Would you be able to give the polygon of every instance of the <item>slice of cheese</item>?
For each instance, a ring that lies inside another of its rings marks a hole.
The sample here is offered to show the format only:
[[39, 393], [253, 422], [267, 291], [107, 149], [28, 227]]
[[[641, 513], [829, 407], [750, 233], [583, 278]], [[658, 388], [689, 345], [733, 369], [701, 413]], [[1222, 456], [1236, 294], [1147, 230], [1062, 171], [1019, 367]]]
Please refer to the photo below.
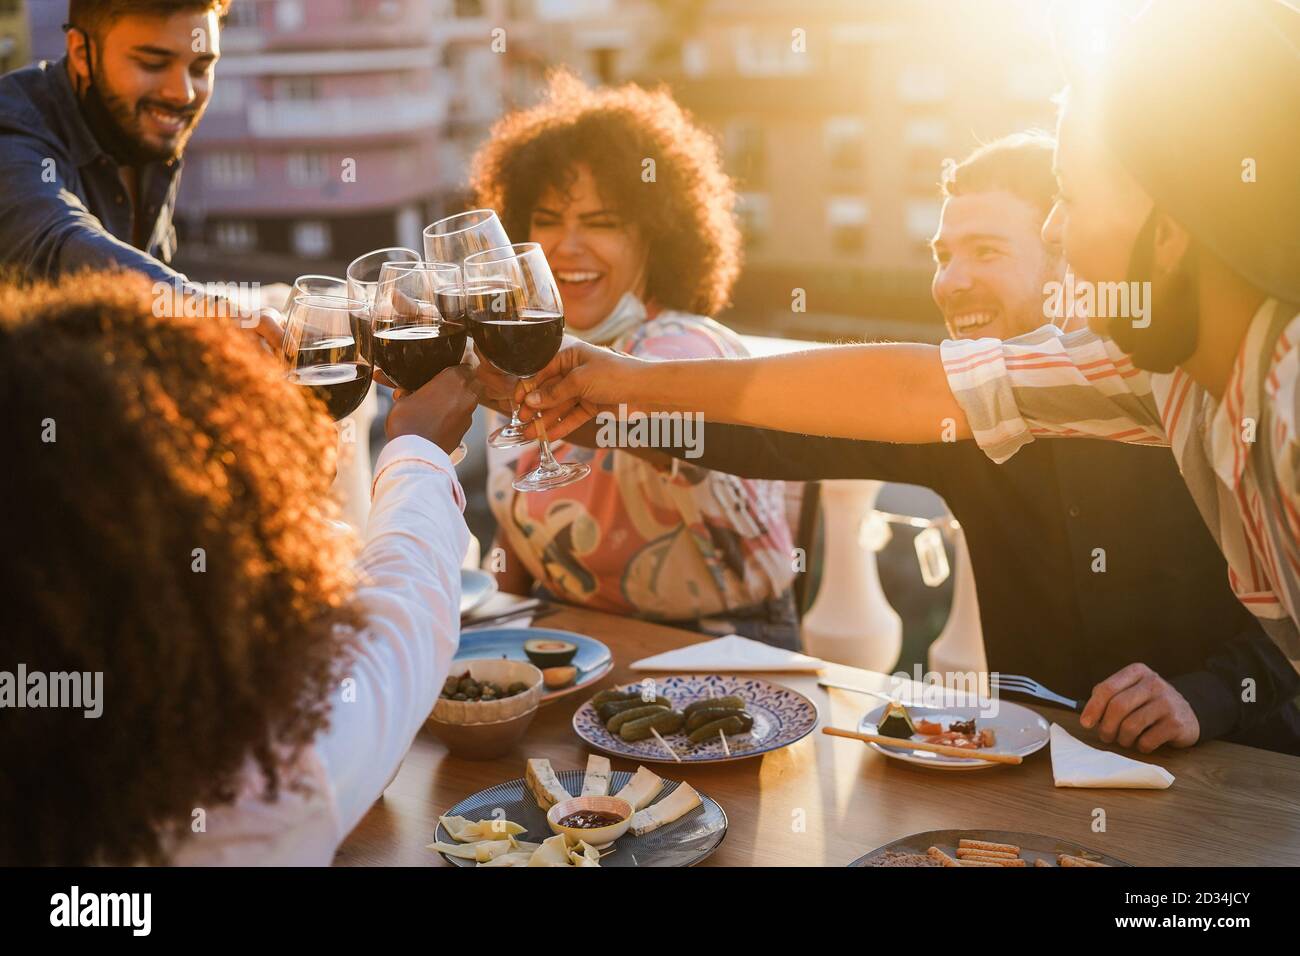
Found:
[[663, 780], [651, 771], [643, 766], [639, 766], [637, 771], [633, 776], [616, 795], [630, 803], [634, 811], [643, 809], [655, 798], [664, 786]]
[[634, 835], [641, 836], [680, 818], [702, 804], [697, 792], [688, 784], [683, 782], [671, 793], [661, 801], [636, 812], [631, 821], [630, 830]]
[[507, 840], [519, 834], [526, 832], [526, 828], [519, 824], [508, 820], [481, 820], [474, 823], [460, 816], [441, 816], [439, 821], [453, 838], [461, 843], [482, 840]]
[[565, 867], [573, 865], [565, 837], [562, 833], [543, 841], [539, 848], [533, 853], [528, 863], [528, 867]]
[[526, 786], [543, 811], [549, 810], [551, 806], [562, 801], [569, 800], [571, 796], [560, 783], [548, 760], [544, 759], [528, 759], [525, 779]]
[[482, 867], [527, 867], [535, 851], [530, 850], [526, 852], [513, 852], [504, 854], [486, 862], [477, 864]]
[[591, 755], [588, 760], [585, 772], [581, 796], [608, 796], [610, 782], [611, 766], [608, 758], [597, 755]]

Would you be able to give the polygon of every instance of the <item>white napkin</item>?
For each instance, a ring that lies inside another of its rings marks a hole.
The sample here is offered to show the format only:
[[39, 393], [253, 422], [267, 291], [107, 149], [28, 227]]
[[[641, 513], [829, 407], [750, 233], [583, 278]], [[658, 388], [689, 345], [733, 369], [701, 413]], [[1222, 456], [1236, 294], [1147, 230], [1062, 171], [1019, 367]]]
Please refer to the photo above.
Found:
[[824, 662], [797, 652], [786, 650], [733, 634], [691, 645], [640, 660], [631, 665], [632, 670], [680, 671], [685, 672], [740, 672], [763, 671], [786, 672], [819, 672], [824, 666]]
[[1174, 776], [1162, 767], [1091, 747], [1075, 738], [1056, 724], [1052, 724], [1050, 731], [1050, 747], [1053, 772], [1056, 787], [1166, 789], [1174, 782]]

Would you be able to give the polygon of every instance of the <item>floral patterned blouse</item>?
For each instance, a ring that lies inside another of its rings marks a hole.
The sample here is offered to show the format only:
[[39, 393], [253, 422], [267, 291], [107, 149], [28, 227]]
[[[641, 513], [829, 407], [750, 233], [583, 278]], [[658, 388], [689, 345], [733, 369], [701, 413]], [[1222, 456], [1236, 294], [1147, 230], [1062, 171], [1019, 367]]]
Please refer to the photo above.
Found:
[[[785, 513], [782, 481], [751, 480], [699, 468], [682, 459], [673, 470], [661, 470], [632, 454], [612, 448], [590, 449], [560, 441], [551, 446], [558, 461], [587, 461], [593, 472], [584, 480], [552, 491], [519, 493], [510, 486], [513, 479], [538, 465], [537, 445], [488, 450], [488, 500], [502, 534], [538, 584], [563, 601], [610, 612], [671, 621], [683, 621], [748, 609], [784, 594], [793, 580], [792, 540]], [[710, 318], [666, 310], [614, 342], [614, 349], [641, 357], [663, 359], [744, 357], [748, 352], [735, 334]]]

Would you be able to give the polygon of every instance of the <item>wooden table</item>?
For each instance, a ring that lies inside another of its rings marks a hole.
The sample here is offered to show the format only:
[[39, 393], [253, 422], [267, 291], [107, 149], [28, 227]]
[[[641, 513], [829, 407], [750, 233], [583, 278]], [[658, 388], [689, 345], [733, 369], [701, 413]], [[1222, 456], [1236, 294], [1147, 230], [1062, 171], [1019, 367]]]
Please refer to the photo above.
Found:
[[[670, 778], [682, 777], [721, 803], [731, 821], [726, 839], [705, 865], [756, 866], [842, 866], [880, 845], [913, 832], [945, 828], [981, 828], [1029, 831], [1071, 840], [1139, 865], [1300, 865], [1300, 758], [1215, 741], [1189, 750], [1161, 750], [1155, 759], [1178, 779], [1167, 791], [1055, 789], [1046, 747], [1019, 766], [967, 772], [935, 772], [888, 759], [859, 742], [824, 736], [820, 726], [854, 727], [871, 699], [850, 692], [820, 688], [814, 675], [778, 674], [769, 678], [808, 695], [820, 709], [819, 729], [791, 747], [736, 763], [683, 767], [654, 764], [653, 770]], [[570, 728], [573, 712], [599, 688], [636, 679], [626, 666], [634, 660], [700, 640], [697, 634], [596, 612], [566, 609], [544, 618], [543, 625], [590, 635], [610, 645], [617, 665], [599, 685], [544, 706], [513, 754], [479, 763], [454, 758], [426, 732], [418, 735], [396, 780], [338, 850], [338, 865], [445, 865], [440, 856], [424, 847], [433, 840], [438, 816], [470, 793], [523, 775], [526, 757], [547, 757], [558, 770], [584, 767], [589, 750]], [[888, 690], [886, 676], [832, 664], [824, 675], [827, 679]], [[1089, 744], [1100, 744], [1069, 712], [1046, 706], [1037, 709]], [[1105, 812], [1105, 832], [1092, 832], [1097, 809]], [[614, 769], [635, 770], [634, 762], [613, 758]]]

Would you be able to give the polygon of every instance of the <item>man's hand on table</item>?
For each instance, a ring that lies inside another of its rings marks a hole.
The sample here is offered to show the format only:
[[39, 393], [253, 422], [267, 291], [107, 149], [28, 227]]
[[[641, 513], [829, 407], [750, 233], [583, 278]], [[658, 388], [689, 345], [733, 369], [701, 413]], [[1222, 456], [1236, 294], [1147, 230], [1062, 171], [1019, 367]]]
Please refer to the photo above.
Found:
[[1199, 723], [1188, 701], [1170, 684], [1145, 664], [1135, 663], [1122, 669], [1096, 686], [1081, 715], [1080, 722], [1086, 729], [1096, 727], [1102, 742], [1117, 743], [1124, 747], [1136, 747], [1140, 752], [1149, 753], [1166, 744], [1182, 748], [1196, 745], [1200, 735]]

